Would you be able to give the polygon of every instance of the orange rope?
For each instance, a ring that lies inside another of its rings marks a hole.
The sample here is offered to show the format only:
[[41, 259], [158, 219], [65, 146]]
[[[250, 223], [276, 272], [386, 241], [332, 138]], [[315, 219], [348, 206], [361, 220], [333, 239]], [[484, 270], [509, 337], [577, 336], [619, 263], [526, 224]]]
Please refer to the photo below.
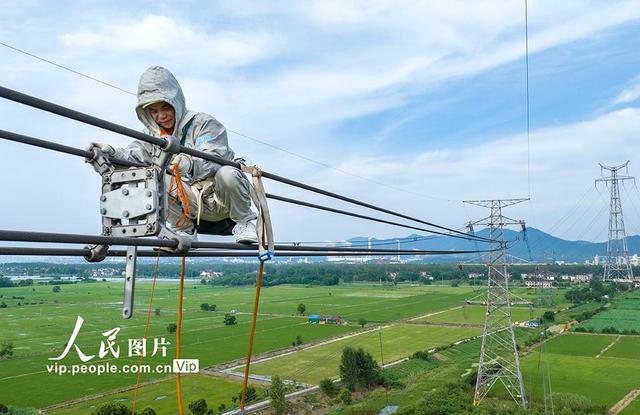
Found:
[[[175, 224], [178, 229], [187, 226], [190, 220], [190, 206], [189, 199], [184, 187], [177, 165], [172, 165], [172, 177], [169, 188], [169, 195], [174, 191], [182, 207], [183, 212]], [[181, 266], [177, 327], [176, 330], [176, 359], [180, 359], [181, 334], [183, 303], [184, 280], [185, 268], [185, 258], [183, 256]], [[160, 251], [158, 251], [158, 255], [154, 272], [151, 294], [148, 308], [145, 328], [143, 337], [146, 341], [148, 334], [148, 329], [150, 324], [151, 312], [159, 267]], [[182, 398], [181, 381], [180, 373], [177, 373], [176, 379], [178, 407], [180, 415], [184, 413]], [[132, 406], [132, 413], [135, 414], [136, 405], [141, 374], [139, 370], [136, 377], [136, 383], [134, 389], [134, 396]], [[140, 356], [140, 365], [144, 360], [144, 354]]]
[[[148, 329], [150, 324], [151, 312], [155, 290], [159, 267], [160, 257], [160, 251], [158, 251], [156, 263], [154, 271], [150, 297], [148, 306], [146, 322], [144, 330], [143, 341], [145, 345], [145, 353], [146, 351], [146, 342], [148, 333]], [[135, 414], [136, 405], [138, 394], [139, 382], [140, 384], [141, 371], [138, 371], [136, 378], [136, 382], [134, 388], [134, 396], [132, 404], [132, 414]], [[145, 357], [144, 351], [140, 356], [140, 360], [139, 364], [142, 365]]]
[[[182, 257], [181, 265], [180, 278], [179, 298], [178, 307], [178, 316], [176, 334], [176, 359], [180, 359], [181, 333], [183, 304], [184, 279], [185, 273], [185, 262], [186, 258]], [[177, 397], [179, 413], [181, 415], [185, 414], [184, 413], [182, 398], [181, 379], [180, 373], [176, 374]]]
[[179, 173], [178, 165], [174, 164], [171, 169], [172, 171], [172, 176], [169, 188], [169, 194], [175, 191], [178, 199], [182, 207], [183, 212], [176, 222], [176, 228], [179, 229], [187, 227], [191, 221], [190, 202], [184, 186], [183, 182]]
[[254, 306], [251, 330], [250, 333], [248, 349], [245, 367], [242, 394], [240, 406], [240, 413], [244, 415], [244, 409], [246, 398], [247, 388], [251, 358], [257, 321], [258, 308], [259, 304], [260, 292], [262, 282], [264, 265], [264, 261], [260, 261], [260, 262], [256, 285], [256, 294], [254, 302]]

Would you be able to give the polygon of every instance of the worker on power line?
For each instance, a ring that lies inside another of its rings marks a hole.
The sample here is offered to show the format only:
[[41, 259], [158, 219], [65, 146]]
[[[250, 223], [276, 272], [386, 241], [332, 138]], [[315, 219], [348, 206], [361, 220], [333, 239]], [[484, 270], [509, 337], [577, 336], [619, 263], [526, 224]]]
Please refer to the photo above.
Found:
[[[178, 223], [183, 211], [178, 201], [177, 188], [169, 189], [168, 222], [181, 233], [195, 236], [198, 228], [204, 233], [228, 234], [229, 229], [239, 243], [257, 243], [257, 235], [254, 221], [258, 216], [252, 211], [248, 179], [240, 170], [231, 166], [222, 166], [214, 162], [180, 153], [174, 156], [171, 162], [172, 167], [176, 166], [183, 181], [188, 185], [184, 186], [189, 199], [191, 212], [197, 212], [196, 217], [184, 223]], [[184, 146], [229, 160], [234, 160], [234, 151], [229, 147], [226, 129], [220, 122], [210, 115], [187, 110], [183, 93], [179, 83], [170, 71], [162, 67], [154, 66], [147, 69], [141, 76], [138, 87], [138, 103], [135, 109], [138, 117], [145, 127], [144, 133], [158, 137], [174, 135]], [[136, 140], [124, 148], [115, 148], [107, 144], [91, 143], [87, 149], [92, 152], [96, 150], [115, 157], [146, 164], [152, 164], [152, 144]], [[95, 158], [88, 161], [96, 167]]]

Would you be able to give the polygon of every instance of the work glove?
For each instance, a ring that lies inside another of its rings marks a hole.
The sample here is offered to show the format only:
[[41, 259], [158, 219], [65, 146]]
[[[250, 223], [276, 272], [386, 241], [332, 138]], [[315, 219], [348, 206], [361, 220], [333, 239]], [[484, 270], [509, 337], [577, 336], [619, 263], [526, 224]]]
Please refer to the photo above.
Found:
[[178, 155], [174, 157], [171, 163], [171, 167], [173, 171], [173, 166], [178, 165], [178, 171], [181, 177], [185, 177], [189, 178], [191, 176], [192, 166], [192, 161], [190, 157], [186, 155], [182, 154], [178, 154]]
[[101, 174], [109, 167], [104, 164], [109, 162], [108, 158], [113, 156], [116, 154], [116, 150], [112, 146], [108, 144], [92, 142], [84, 149], [92, 154], [92, 158], [86, 158], [84, 162], [90, 163], [94, 169], [97, 173]]
[[117, 153], [114, 147], [108, 144], [92, 142], [85, 149], [85, 150], [93, 153], [96, 150], [102, 151], [105, 154], [109, 156], [113, 156]]
[[237, 157], [233, 159], [234, 162], [246, 165], [247, 166], [254, 166], [255, 164], [254, 162], [246, 157], [242, 156], [243, 157]]

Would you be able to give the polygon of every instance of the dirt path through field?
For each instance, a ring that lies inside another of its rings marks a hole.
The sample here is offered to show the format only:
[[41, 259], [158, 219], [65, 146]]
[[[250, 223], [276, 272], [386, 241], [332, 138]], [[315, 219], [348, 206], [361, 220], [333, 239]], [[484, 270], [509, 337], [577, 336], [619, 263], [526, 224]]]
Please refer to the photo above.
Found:
[[457, 306], [451, 308], [434, 312], [433, 312], [426, 314], [417, 316], [406, 320], [407, 322], [411, 322], [417, 320], [427, 317], [429, 317], [447, 312], [462, 308], [464, 306]]
[[[120, 388], [93, 395], [85, 396], [80, 398], [62, 402], [38, 409], [38, 412], [44, 414], [50, 413], [49, 411], [72, 406], [92, 400], [100, 399], [100, 398], [125, 392], [132, 391], [136, 386], [128, 386], [126, 387]], [[137, 388], [141, 388], [145, 386], [159, 383], [175, 377], [173, 376], [156, 379], [145, 382], [141, 382]]]
[[617, 343], [621, 338], [621, 336], [619, 335], [608, 345], [602, 350], [600, 352], [596, 357], [596, 358], [600, 358], [602, 354], [603, 354]]
[[616, 415], [623, 410], [640, 395], [640, 389], [635, 389], [630, 392], [612, 407], [609, 411], [609, 415]]

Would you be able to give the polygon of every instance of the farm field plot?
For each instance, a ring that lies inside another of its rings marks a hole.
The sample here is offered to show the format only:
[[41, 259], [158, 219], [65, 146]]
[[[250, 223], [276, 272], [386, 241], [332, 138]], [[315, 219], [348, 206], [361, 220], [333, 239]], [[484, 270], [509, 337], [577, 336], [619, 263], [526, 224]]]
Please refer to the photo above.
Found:
[[278, 287], [271, 288], [265, 292], [275, 289], [290, 292], [294, 290], [300, 297], [286, 304], [281, 297], [273, 298], [267, 297], [261, 301], [261, 312], [265, 313], [274, 312], [292, 312], [299, 302], [306, 304], [306, 314], [324, 314], [337, 315], [346, 320], [354, 322], [361, 318], [365, 318], [370, 322], [380, 322], [401, 319], [421, 314], [453, 307], [460, 304], [471, 288], [459, 288], [426, 286], [420, 286], [393, 288], [385, 286], [373, 286], [351, 285], [353, 286], [326, 287], [309, 289], [304, 287]]
[[628, 297], [623, 300], [612, 308], [596, 315], [592, 318], [580, 324], [579, 327], [583, 327], [588, 330], [590, 329], [599, 332], [607, 328], [614, 328], [619, 332], [629, 331], [634, 330], [640, 333], [640, 297]]
[[597, 310], [603, 306], [603, 304], [594, 301], [567, 308], [561, 311], [556, 315], [556, 320], [560, 321], [564, 321], [573, 320], [581, 317], [582, 313], [589, 313]]
[[[426, 317], [421, 318], [415, 321], [423, 322], [446, 323], [473, 324], [483, 324], [485, 319], [486, 307], [473, 305], [469, 306], [463, 306], [463, 307]], [[543, 313], [550, 309], [542, 308], [534, 308], [530, 311], [528, 307], [512, 307], [512, 318], [514, 322], [521, 322], [530, 320], [532, 318], [540, 317]]]
[[578, 335], [571, 334], [557, 337], [545, 344], [545, 352], [548, 353], [589, 357], [595, 357], [604, 349], [613, 342], [614, 342], [617, 336], [613, 335], [590, 335], [586, 334]]
[[[317, 384], [321, 379], [328, 377], [337, 377], [341, 353], [344, 347], [362, 347], [372, 355], [376, 361], [381, 362], [380, 347], [380, 335], [377, 330], [368, 333], [351, 337], [346, 339], [307, 349], [297, 353], [280, 357], [252, 365], [252, 373], [263, 375], [278, 375], [284, 378], [313, 384]], [[416, 350], [423, 350], [446, 344], [476, 335], [481, 334], [481, 329], [467, 328], [432, 327], [413, 325], [402, 325], [398, 324], [381, 330], [383, 355], [385, 363], [411, 355]]]
[[[554, 288], [552, 293], [553, 299], [553, 305], [550, 307], [556, 309], [563, 308], [571, 304], [565, 297], [565, 294], [568, 290], [564, 288]], [[535, 288], [517, 287], [513, 287], [511, 291], [514, 294], [532, 302], [535, 304], [537, 300], [537, 293]]]
[[[231, 398], [239, 393], [242, 387], [242, 383], [215, 377], [200, 375], [188, 375], [182, 377], [183, 402], [186, 411], [188, 403], [201, 399], [206, 399], [209, 408], [216, 410], [221, 403], [230, 409], [233, 405]], [[136, 404], [137, 411], [149, 407], [154, 408], [158, 414], [173, 414], [178, 412], [176, 396], [176, 386], [174, 377], [166, 380], [139, 388]], [[88, 414], [101, 404], [107, 402], [119, 402], [131, 407], [133, 400], [134, 393], [133, 390], [88, 401], [68, 407], [48, 411], [44, 413], [54, 415], [84, 415]], [[257, 388], [258, 396], [263, 392], [263, 388], [257, 385], [252, 385]]]
[[[637, 374], [640, 370], [640, 360], [609, 358], [605, 356], [594, 358], [602, 349], [615, 340], [616, 336], [573, 334], [568, 334], [553, 339], [545, 343], [545, 359], [550, 370], [554, 393], [563, 392], [584, 395], [597, 404], [601, 404], [610, 407], [632, 390], [640, 387], [640, 378]], [[530, 395], [542, 396], [542, 392], [539, 379], [539, 351], [537, 348], [534, 352], [522, 359], [523, 377]]]
[[[23, 357], [18, 356], [0, 363], [0, 401], [18, 404], [42, 406], [133, 384], [136, 375], [120, 373], [99, 376], [88, 374], [71, 376], [51, 374], [46, 371], [46, 364], [53, 364], [48, 358], [57, 356], [60, 352], [51, 353], [43, 352]], [[194, 328], [195, 322], [185, 320], [181, 357], [199, 359], [201, 367], [240, 358], [245, 355], [250, 321], [248, 316], [241, 316], [240, 322], [237, 326], [209, 327], [204, 324]], [[262, 319], [258, 323], [254, 349], [258, 353], [290, 346], [297, 333], [306, 341], [346, 332], [353, 328], [342, 326], [312, 326], [299, 319], [289, 318]], [[172, 343], [167, 349], [166, 357], [156, 356], [145, 359], [145, 364], [156, 365], [170, 363], [175, 352], [173, 335], [166, 333], [165, 324], [150, 331], [152, 337], [164, 337]], [[126, 343], [120, 343], [121, 354], [117, 360], [109, 355], [104, 359], [93, 359], [91, 363], [103, 364], [109, 362], [120, 367], [139, 363], [138, 358], [126, 356]], [[98, 351], [99, 340], [93, 341], [93, 345], [87, 340], [76, 343], [83, 352], [94, 354]], [[61, 362], [67, 365], [80, 364], [78, 357], [73, 352]], [[34, 395], [33, 390], [41, 390], [46, 387], [56, 390], [56, 394], [39, 393]], [[141, 379], [147, 380], [160, 376], [146, 373]], [[141, 338], [140, 332], [136, 332], [130, 338]], [[101, 335], [93, 335], [94, 340]]]
[[608, 350], [602, 355], [605, 357], [617, 358], [630, 359], [636, 359], [640, 360], [640, 336], [621, 336], [620, 340], [616, 343]]
[[[42, 305], [8, 306], [0, 316], [3, 329], [0, 340], [10, 340], [15, 346], [13, 358], [0, 361], [0, 401], [19, 406], [27, 405], [40, 407], [129, 385], [134, 382], [135, 375], [121, 373], [99, 376], [89, 374], [72, 376], [47, 373], [46, 365], [55, 363], [47, 359], [60, 355], [69, 340], [78, 315], [82, 316], [84, 322], [75, 343], [87, 355], [96, 355], [101, 341], [107, 339], [101, 334], [115, 327], [121, 328], [117, 335], [116, 343], [122, 350], [117, 360], [110, 354], [103, 359], [94, 358], [90, 363], [116, 363], [120, 365], [139, 363], [136, 357], [127, 358], [127, 340], [142, 338], [145, 321], [144, 306], [148, 301], [150, 285], [139, 284], [136, 295], [138, 308], [131, 320], [121, 320], [120, 315], [120, 290], [114, 293], [102, 284], [80, 284], [72, 286], [63, 286], [61, 293], [53, 294], [50, 287], [35, 287], [35, 295], [50, 303]], [[251, 317], [247, 315], [237, 315], [238, 324], [230, 327], [223, 324], [224, 311], [209, 312], [201, 311], [199, 305], [203, 302], [215, 303], [208, 288], [196, 286], [185, 289], [185, 315], [183, 327], [183, 357], [200, 359], [200, 367], [244, 357]], [[357, 327], [351, 326], [309, 325], [304, 318], [261, 316], [258, 323], [255, 347], [257, 353], [288, 347], [298, 334], [306, 342], [348, 332]], [[169, 362], [174, 353], [174, 335], [167, 332], [167, 326], [176, 321], [176, 308], [174, 302], [177, 291], [174, 284], [161, 284], [157, 289], [154, 308], [160, 308], [160, 316], [152, 315], [148, 344], [150, 349], [154, 338], [164, 338], [171, 343], [167, 348], [166, 357], [148, 357], [144, 362], [152, 365]], [[60, 363], [71, 365], [80, 362], [74, 349]], [[0, 293], [5, 297], [29, 295], [16, 293], [17, 289], [2, 289]], [[166, 376], [145, 374], [143, 380]], [[56, 390], [56, 394], [34, 392], [46, 390]], [[55, 295], [57, 303], [50, 299]]]
[[[150, 281], [140, 280], [136, 287], [136, 306], [131, 320], [121, 320], [122, 283], [109, 282], [62, 285], [59, 293], [53, 293], [51, 286], [0, 288], [0, 297], [9, 306], [0, 312], [0, 341], [8, 340], [14, 344], [14, 357], [0, 361], [0, 401], [12, 405], [41, 407], [130, 385], [134, 382], [135, 376], [130, 374], [60, 376], [46, 372], [46, 365], [53, 363], [47, 359], [61, 355], [79, 316], [85, 319], [75, 343], [87, 355], [97, 354], [101, 341], [107, 339], [102, 334], [113, 328], [120, 328], [116, 341], [123, 351], [117, 360], [108, 355], [103, 359], [94, 358], [90, 363], [104, 363], [110, 358], [119, 365], [137, 363], [137, 359], [127, 357], [127, 340], [142, 338], [151, 287]], [[355, 330], [359, 326], [308, 325], [305, 316], [296, 315], [298, 303], [306, 303], [307, 313], [336, 314], [352, 321], [362, 317], [370, 321], [404, 318], [456, 306], [467, 294], [468, 288], [421, 286], [369, 286], [354, 285], [326, 287], [280, 286], [265, 288], [262, 293], [255, 347], [255, 354], [290, 346], [298, 334], [305, 343]], [[246, 349], [254, 292], [254, 287], [229, 288], [187, 283], [184, 296], [183, 357], [198, 358], [202, 367], [243, 357]], [[174, 353], [174, 335], [167, 332], [167, 326], [176, 321], [178, 284], [171, 282], [158, 283], [155, 294], [152, 315], [149, 331], [149, 342], [163, 337], [173, 344], [167, 347], [166, 358], [147, 358], [145, 364], [165, 363]], [[236, 310], [237, 326], [223, 325], [224, 313]], [[69, 365], [80, 362], [74, 349], [60, 362]], [[216, 304], [216, 312], [207, 312], [200, 309], [201, 303]], [[143, 381], [166, 376], [144, 374]], [[57, 393], [35, 393], [46, 389]]]

